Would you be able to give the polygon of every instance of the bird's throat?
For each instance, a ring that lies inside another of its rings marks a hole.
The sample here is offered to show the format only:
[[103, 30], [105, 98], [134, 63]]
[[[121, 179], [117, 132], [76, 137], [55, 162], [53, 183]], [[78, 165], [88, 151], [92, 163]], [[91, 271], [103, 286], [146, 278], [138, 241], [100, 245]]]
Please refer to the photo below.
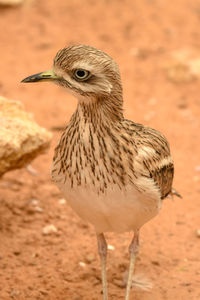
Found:
[[89, 98], [85, 99], [85, 102], [83, 99], [79, 100], [76, 113], [87, 122], [90, 122], [94, 124], [98, 124], [98, 122], [104, 123], [110, 123], [120, 121], [123, 119], [123, 102], [122, 98], [120, 98], [103, 96], [101, 97], [93, 98]]

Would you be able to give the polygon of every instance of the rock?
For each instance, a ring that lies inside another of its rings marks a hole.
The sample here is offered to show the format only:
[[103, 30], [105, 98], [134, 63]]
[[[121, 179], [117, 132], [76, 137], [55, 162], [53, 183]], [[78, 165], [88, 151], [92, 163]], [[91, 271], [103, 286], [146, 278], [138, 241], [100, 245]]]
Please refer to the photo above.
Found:
[[35, 207], [35, 211], [39, 213], [43, 213], [43, 209], [41, 207], [37, 206]]
[[112, 245], [109, 245], [107, 246], [108, 250], [114, 251], [115, 249], [116, 248]]
[[79, 264], [80, 267], [85, 268], [86, 264], [84, 262], [80, 261]]
[[28, 172], [32, 175], [37, 176], [38, 174], [38, 172], [30, 165], [29, 164], [26, 168]]
[[0, 136], [0, 176], [9, 171], [15, 169], [23, 167], [28, 164], [37, 156], [45, 151], [49, 147], [52, 136], [52, 134], [45, 129], [36, 124], [31, 114], [24, 111], [22, 104], [18, 101], [9, 100], [5, 98], [0, 96], [0, 129], [1, 127]]
[[153, 265], [160, 266], [160, 265], [159, 261], [155, 260], [152, 260], [151, 262]]
[[47, 296], [49, 292], [46, 290], [41, 290], [39, 291], [43, 296]]
[[15, 250], [14, 249], [13, 254], [17, 256], [21, 254], [21, 251], [19, 250]]
[[51, 224], [49, 225], [45, 225], [47, 226], [43, 227], [42, 231], [43, 235], [48, 235], [54, 233], [54, 234], [58, 232], [57, 227], [56, 229], [55, 225]]
[[67, 203], [66, 199], [62, 198], [63, 199], [58, 200], [58, 203], [61, 205], [65, 205]]
[[196, 231], [196, 235], [199, 239], [200, 237], [200, 229], [197, 229]]
[[95, 262], [95, 256], [91, 253], [89, 254], [85, 257], [86, 262], [89, 264], [93, 262], [94, 260]]
[[23, 0], [0, 0], [0, 5], [8, 5], [12, 6], [16, 5], [21, 4], [25, 1]]

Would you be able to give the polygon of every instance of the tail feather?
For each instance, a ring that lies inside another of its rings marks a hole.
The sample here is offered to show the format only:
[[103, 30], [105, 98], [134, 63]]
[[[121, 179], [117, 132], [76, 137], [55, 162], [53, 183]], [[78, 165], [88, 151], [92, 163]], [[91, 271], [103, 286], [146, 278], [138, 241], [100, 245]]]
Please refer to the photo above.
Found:
[[171, 197], [176, 196], [180, 198], [182, 198], [181, 194], [178, 192], [173, 188], [172, 188], [170, 193], [169, 194]]

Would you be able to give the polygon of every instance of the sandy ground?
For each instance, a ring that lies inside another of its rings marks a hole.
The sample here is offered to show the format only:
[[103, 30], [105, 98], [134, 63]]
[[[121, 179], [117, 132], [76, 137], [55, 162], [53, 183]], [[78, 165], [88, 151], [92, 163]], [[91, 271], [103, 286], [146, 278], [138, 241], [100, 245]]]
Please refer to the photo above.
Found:
[[[160, 215], [143, 227], [141, 234], [141, 247], [136, 269], [136, 274], [142, 274], [153, 283], [153, 287], [149, 292], [137, 291], [131, 294], [131, 299], [138, 300], [195, 300], [200, 299], [200, 240], [195, 232], [200, 226], [199, 222], [200, 172], [199, 140], [200, 136], [200, 104], [199, 79], [187, 74], [174, 79], [169, 78], [168, 69], [171, 65], [171, 56], [174, 51], [194, 53], [195, 57], [200, 57], [200, 2], [195, 0], [180, 0], [169, 4], [168, 0], [137, 0], [133, 1], [107, 0], [36, 1], [14, 8], [0, 7], [0, 94], [8, 98], [21, 100], [28, 111], [32, 112], [39, 124], [53, 131], [54, 136], [50, 151], [46, 154], [37, 158], [32, 164], [37, 174], [32, 174], [26, 169], [18, 170], [5, 175], [0, 182], [0, 300], [12, 299], [83, 300], [101, 299], [100, 267], [96, 247], [96, 240], [93, 228], [79, 219], [66, 203], [58, 190], [52, 183], [49, 175], [53, 151], [61, 132], [54, 129], [65, 125], [76, 106], [76, 100], [59, 87], [45, 83], [28, 85], [20, 84], [20, 80], [27, 76], [51, 68], [52, 60], [58, 49], [70, 44], [81, 43], [92, 45], [109, 53], [120, 65], [124, 88], [124, 105], [126, 117], [155, 128], [163, 132], [169, 141], [175, 162], [175, 175], [174, 186], [183, 195], [183, 199], [165, 200]], [[128, 262], [128, 245], [131, 239], [131, 234], [107, 234], [108, 243], [113, 246], [108, 255], [108, 275], [110, 299], [123, 299], [125, 291], [124, 284]], [[47, 235], [42, 234], [43, 227], [51, 224], [56, 227], [57, 232]]]

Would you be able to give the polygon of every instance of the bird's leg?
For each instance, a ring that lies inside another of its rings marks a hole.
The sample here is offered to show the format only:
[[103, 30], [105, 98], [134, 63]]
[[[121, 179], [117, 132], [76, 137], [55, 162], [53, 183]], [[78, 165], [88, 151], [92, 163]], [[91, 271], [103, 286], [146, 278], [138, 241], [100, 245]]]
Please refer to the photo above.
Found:
[[104, 236], [102, 232], [101, 234], [97, 234], [98, 248], [98, 250], [101, 262], [101, 266], [102, 280], [103, 294], [103, 298], [104, 300], [108, 300], [107, 284], [106, 267], [107, 249], [107, 244]]
[[125, 300], [129, 300], [130, 291], [132, 284], [134, 269], [136, 256], [138, 252], [139, 248], [139, 230], [138, 230], [134, 232], [134, 236], [131, 243], [129, 247], [130, 257], [130, 261], [128, 277]]

